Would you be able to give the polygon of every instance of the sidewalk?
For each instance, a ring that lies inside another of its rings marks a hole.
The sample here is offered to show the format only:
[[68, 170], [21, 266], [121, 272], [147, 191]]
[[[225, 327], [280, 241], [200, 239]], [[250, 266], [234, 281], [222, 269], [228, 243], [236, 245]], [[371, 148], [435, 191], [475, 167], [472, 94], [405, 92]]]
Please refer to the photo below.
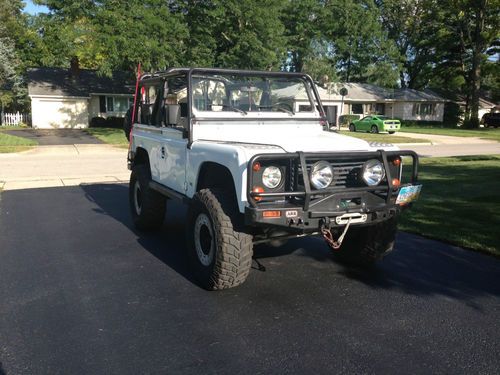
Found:
[[0, 188], [7, 190], [65, 186], [71, 186], [88, 183], [115, 182], [127, 182], [131, 173], [127, 170], [127, 149], [119, 148], [108, 145], [77, 145], [49, 146], [40, 146], [22, 153], [0, 154]]
[[490, 144], [499, 143], [494, 140], [483, 139], [474, 137], [468, 137], [448, 136], [428, 134], [416, 133], [401, 132], [397, 132], [395, 135], [411, 138], [422, 139], [426, 139], [430, 141], [432, 145], [447, 145], [470, 144]]

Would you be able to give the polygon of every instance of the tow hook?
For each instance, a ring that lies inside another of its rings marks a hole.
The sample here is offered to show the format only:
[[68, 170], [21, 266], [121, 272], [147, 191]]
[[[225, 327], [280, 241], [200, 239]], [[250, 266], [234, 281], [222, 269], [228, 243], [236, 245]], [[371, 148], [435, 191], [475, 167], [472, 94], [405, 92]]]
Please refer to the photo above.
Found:
[[320, 229], [323, 236], [328, 245], [334, 250], [338, 250], [341, 246], [345, 236], [348, 230], [351, 223], [352, 218], [349, 218], [345, 227], [342, 233], [337, 240], [334, 240], [333, 235], [330, 229], [330, 218], [324, 218], [320, 226]]

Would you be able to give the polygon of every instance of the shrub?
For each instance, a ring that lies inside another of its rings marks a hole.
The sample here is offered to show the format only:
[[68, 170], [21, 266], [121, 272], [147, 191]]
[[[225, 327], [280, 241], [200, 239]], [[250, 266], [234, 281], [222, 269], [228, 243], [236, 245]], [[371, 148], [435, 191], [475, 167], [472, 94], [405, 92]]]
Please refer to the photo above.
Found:
[[443, 122], [435, 121], [428, 121], [408, 120], [401, 120], [400, 118], [401, 125], [405, 127], [444, 127], [444, 123]]
[[119, 129], [123, 128], [124, 120], [124, 118], [122, 117], [108, 117], [106, 120], [106, 127], [113, 128], [119, 128]]
[[102, 117], [93, 117], [90, 122], [90, 127], [93, 128], [99, 128], [106, 127], [106, 119]]
[[339, 120], [340, 126], [348, 126], [352, 121], [360, 119], [360, 115], [355, 115], [352, 114], [348, 115], [343, 115], [339, 116]]

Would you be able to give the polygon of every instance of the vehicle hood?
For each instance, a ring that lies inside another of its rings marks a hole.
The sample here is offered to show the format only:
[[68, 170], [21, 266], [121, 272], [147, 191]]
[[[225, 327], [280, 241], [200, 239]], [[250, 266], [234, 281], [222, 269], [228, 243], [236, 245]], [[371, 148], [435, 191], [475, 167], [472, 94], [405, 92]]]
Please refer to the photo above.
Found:
[[373, 151], [381, 149], [388, 150], [399, 150], [391, 144], [379, 143], [369, 143], [363, 140], [334, 132], [324, 131], [321, 126], [285, 126], [281, 125], [251, 126], [242, 126], [223, 126], [203, 127], [203, 132], [198, 132], [197, 141], [205, 142], [207, 141], [232, 147], [244, 149], [247, 154], [264, 153], [296, 152], [319, 153]]

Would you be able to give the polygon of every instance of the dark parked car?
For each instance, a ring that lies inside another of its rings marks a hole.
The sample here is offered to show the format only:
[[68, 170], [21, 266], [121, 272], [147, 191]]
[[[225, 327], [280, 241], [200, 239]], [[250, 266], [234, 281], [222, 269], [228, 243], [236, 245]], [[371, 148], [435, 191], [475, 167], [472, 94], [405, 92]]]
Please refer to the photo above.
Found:
[[482, 116], [481, 123], [486, 127], [492, 127], [496, 128], [500, 126], [500, 112], [489, 112], [491, 113], [487, 113]]

